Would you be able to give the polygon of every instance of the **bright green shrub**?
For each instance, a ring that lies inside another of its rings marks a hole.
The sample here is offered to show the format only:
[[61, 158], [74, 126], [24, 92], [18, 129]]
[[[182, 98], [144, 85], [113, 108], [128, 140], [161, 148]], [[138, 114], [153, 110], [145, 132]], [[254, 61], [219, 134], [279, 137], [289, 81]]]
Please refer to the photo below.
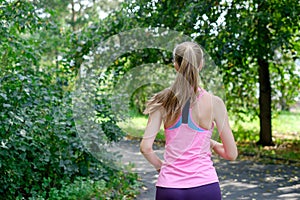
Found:
[[41, 196], [47, 199], [52, 188], [61, 188], [64, 183], [71, 183], [77, 176], [97, 178], [97, 179], [110, 180], [110, 176], [119, 170], [113, 163], [104, 160], [101, 163], [92, 156], [84, 147], [76, 133], [75, 124], [72, 116], [71, 99], [69, 92], [64, 92], [62, 86], [53, 82], [50, 74], [27, 70], [27, 74], [19, 72], [7, 74], [0, 78], [0, 150], [0, 170], [1, 174], [0, 179], [0, 193], [1, 197], [7, 200], [19, 197], [28, 198], [34, 196]]

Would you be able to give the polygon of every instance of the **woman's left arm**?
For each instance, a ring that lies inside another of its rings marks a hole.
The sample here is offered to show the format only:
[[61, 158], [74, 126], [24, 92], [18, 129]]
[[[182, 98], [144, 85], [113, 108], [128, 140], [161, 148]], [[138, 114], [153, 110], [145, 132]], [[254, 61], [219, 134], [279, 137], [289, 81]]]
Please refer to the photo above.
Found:
[[160, 111], [161, 110], [158, 110], [154, 112], [150, 114], [149, 113], [148, 123], [145, 130], [143, 138], [140, 144], [140, 150], [143, 155], [148, 161], [149, 163], [153, 165], [158, 172], [159, 172], [160, 169], [162, 165], [162, 161], [160, 159], [153, 150], [153, 144], [157, 134], [159, 132], [162, 121], [162, 115]]

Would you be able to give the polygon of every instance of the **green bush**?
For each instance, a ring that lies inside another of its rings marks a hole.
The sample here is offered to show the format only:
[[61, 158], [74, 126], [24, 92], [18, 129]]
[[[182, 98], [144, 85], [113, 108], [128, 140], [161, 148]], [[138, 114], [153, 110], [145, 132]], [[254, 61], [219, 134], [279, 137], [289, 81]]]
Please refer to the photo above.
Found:
[[[72, 188], [79, 188], [75, 185], [81, 183], [89, 187], [89, 179], [100, 183], [105, 182], [105, 188], [112, 181], [115, 174], [122, 173], [122, 169], [114, 164], [114, 155], [105, 155], [109, 153], [99, 152], [104, 158], [99, 160], [92, 156], [77, 135], [72, 107], [72, 97], [69, 89], [78, 69], [70, 65], [76, 59], [76, 67], [80, 66], [80, 61], [85, 53], [89, 52], [89, 45], [82, 54], [78, 54], [77, 47], [71, 46], [82, 42], [78, 40], [77, 34], [68, 31], [64, 32], [64, 28], [47, 17], [41, 17], [41, 10], [45, 11], [42, 4], [25, 1], [2, 1], [0, 8], [0, 19], [1, 23], [0, 30], [0, 52], [1, 57], [0, 62], [0, 199], [55, 199], [54, 195], [56, 191], [64, 192]], [[116, 125], [115, 117], [108, 112], [103, 112], [102, 106], [97, 112], [110, 116], [109, 120], [103, 121], [99, 124], [102, 128], [106, 138], [105, 142], [117, 141], [123, 134]], [[109, 103], [104, 103], [105, 109], [109, 110]], [[62, 61], [58, 61], [58, 55], [64, 57]], [[85, 181], [76, 179], [83, 176]], [[120, 185], [127, 181], [122, 179]], [[64, 199], [63, 194], [58, 194]], [[55, 15], [52, 19], [58, 19]]]
[[[136, 189], [141, 185], [137, 182], [137, 178], [136, 174], [126, 173], [120, 171], [112, 176], [109, 181], [101, 180], [94, 180], [90, 178], [82, 177], [77, 177], [74, 182], [70, 184], [62, 182], [62, 187], [59, 189], [55, 188], [51, 188], [50, 190], [48, 199], [51, 200], [88, 200], [95, 199], [99, 200], [122, 199], [133, 199], [136, 195], [138, 190]], [[46, 199], [42, 196], [30, 197], [29, 200], [43, 200]], [[47, 180], [45, 180], [45, 184], [47, 184]]]
[[10, 199], [23, 198], [27, 199], [31, 197], [39, 196], [47, 199], [55, 187], [58, 189], [73, 182], [77, 176], [95, 178], [106, 181], [110, 180], [110, 176], [120, 170], [109, 161], [99, 161], [90, 154], [85, 148], [76, 134], [75, 124], [72, 116], [71, 97], [70, 93], [63, 90], [63, 86], [59, 84], [59, 81], [53, 82], [51, 75], [43, 72], [38, 72], [31, 70], [27, 70], [27, 72], [8, 73], [0, 78], [0, 153], [0, 192], [1, 198], [8, 200]]

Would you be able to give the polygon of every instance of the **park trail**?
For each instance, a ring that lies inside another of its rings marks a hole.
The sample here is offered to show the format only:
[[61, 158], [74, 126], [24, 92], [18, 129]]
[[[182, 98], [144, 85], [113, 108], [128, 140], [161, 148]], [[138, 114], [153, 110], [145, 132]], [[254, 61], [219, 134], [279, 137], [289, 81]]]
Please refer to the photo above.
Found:
[[[213, 158], [214, 164], [218, 174], [222, 193], [223, 200], [300, 200], [300, 172], [299, 167], [295, 166], [283, 165], [264, 164], [251, 161], [243, 161], [238, 159], [235, 161], [227, 161], [215, 156]], [[134, 140], [124, 139], [117, 145], [118, 149], [122, 155], [122, 163], [126, 165], [128, 164], [133, 165], [133, 171], [139, 175], [143, 184], [140, 190], [140, 195], [137, 196], [136, 200], [153, 200], [155, 196], [155, 185], [158, 174], [155, 170], [146, 160], [139, 151], [139, 140]], [[155, 151], [159, 157], [163, 158], [163, 147], [154, 146]]]

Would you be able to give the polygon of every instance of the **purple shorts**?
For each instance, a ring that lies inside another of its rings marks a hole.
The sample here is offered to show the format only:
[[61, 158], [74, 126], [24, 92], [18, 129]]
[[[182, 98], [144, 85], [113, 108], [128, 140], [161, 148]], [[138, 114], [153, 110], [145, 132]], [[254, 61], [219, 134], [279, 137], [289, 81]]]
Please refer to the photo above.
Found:
[[218, 182], [214, 183], [201, 186], [190, 188], [172, 188], [156, 187], [156, 200], [221, 200], [221, 194], [220, 187]]

